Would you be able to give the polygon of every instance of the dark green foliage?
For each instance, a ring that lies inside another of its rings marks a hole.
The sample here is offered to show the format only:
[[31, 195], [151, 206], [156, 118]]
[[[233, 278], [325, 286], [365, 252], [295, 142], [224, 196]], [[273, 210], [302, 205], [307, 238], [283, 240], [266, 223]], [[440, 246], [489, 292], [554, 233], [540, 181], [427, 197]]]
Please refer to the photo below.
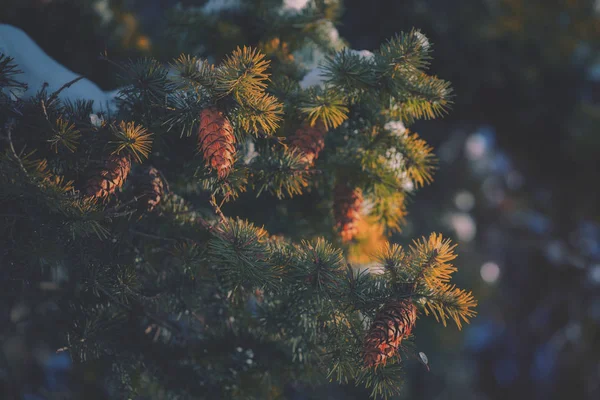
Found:
[[[453, 247], [436, 234], [415, 243], [407, 256], [397, 249], [383, 254], [384, 275], [354, 271], [333, 228], [331, 204], [333, 185], [339, 180], [365, 192], [375, 206], [364, 212], [382, 220], [387, 232], [397, 229], [405, 214], [404, 192], [432, 181], [432, 150], [415, 134], [387, 126], [401, 113], [405, 123], [417, 118], [438, 116], [448, 104], [449, 84], [425, 74], [429, 51], [421, 34], [415, 31], [394, 38], [370, 59], [360, 58], [345, 50], [331, 54], [324, 68], [326, 85], [302, 90], [297, 77], [278, 75], [270, 87], [269, 60], [252, 47], [238, 48], [216, 64], [183, 54], [169, 67], [153, 59], [140, 59], [119, 66], [123, 83], [117, 115], [92, 115], [89, 102], [64, 102], [42, 89], [34, 99], [3, 98], [1, 115], [0, 207], [3, 278], [0, 288], [11, 306], [40, 288], [39, 301], [53, 301], [62, 317], [51, 350], [67, 353], [82, 368], [103, 364], [98, 373], [112, 397], [197, 398], [280, 398], [287, 382], [334, 380], [368, 387], [376, 397], [388, 397], [400, 389], [401, 367], [399, 354], [393, 354], [386, 365], [366, 367], [361, 356], [364, 335], [379, 309], [393, 299], [404, 298], [444, 322], [451, 318], [458, 325], [474, 316], [472, 296], [449, 285]], [[237, 141], [228, 141], [236, 155], [228, 173], [219, 175], [196, 150], [200, 113], [209, 108], [229, 123]], [[286, 140], [305, 123], [323, 125], [327, 130], [326, 145], [313, 169], [303, 164], [301, 153]], [[171, 189], [151, 212], [140, 204], [134, 178], [151, 165]], [[312, 41], [318, 16], [335, 11], [316, 1], [314, 7], [295, 16]], [[103, 198], [83, 193], [91, 172], [117, 180]], [[251, 205], [252, 222], [224, 215], [245, 204], [244, 192], [261, 199]], [[0, 65], [0, 82], [6, 87], [16, 86], [14, 65], [4, 61]], [[128, 161], [132, 174], [110, 174], [109, 156]], [[304, 213], [295, 208], [293, 198], [308, 194], [314, 203]], [[402, 161], [392, 162], [387, 150], [394, 149]], [[291, 229], [277, 229], [277, 219], [284, 219]], [[275, 235], [298, 228], [303, 234]]]
[[26, 88], [26, 85], [14, 79], [21, 71], [18, 68], [14, 63], [12, 58], [4, 54], [0, 54], [0, 88], [4, 89], [7, 88]]

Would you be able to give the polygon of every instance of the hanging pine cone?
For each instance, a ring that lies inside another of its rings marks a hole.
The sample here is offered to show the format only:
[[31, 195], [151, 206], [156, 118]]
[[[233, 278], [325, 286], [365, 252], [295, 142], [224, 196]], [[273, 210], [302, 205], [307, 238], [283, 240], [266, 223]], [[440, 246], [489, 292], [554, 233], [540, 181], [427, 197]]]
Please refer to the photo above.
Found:
[[290, 139], [291, 145], [299, 149], [303, 154], [302, 161], [308, 167], [312, 166], [314, 162], [318, 157], [319, 153], [323, 150], [325, 145], [324, 138], [325, 131], [324, 127], [320, 122], [313, 127], [307, 124], [300, 127]]
[[128, 156], [114, 154], [110, 156], [104, 161], [102, 166], [94, 171], [85, 184], [84, 192], [87, 197], [104, 198], [112, 194], [115, 190], [123, 185], [131, 169], [131, 162]]
[[209, 108], [202, 111], [200, 115], [200, 125], [198, 133], [199, 149], [201, 151], [206, 162], [206, 166], [216, 170], [219, 178], [221, 179], [227, 176], [234, 162], [235, 146], [235, 137], [233, 133], [233, 127], [223, 113], [215, 108]]
[[135, 193], [139, 200], [139, 207], [145, 209], [151, 213], [160, 202], [164, 195], [165, 189], [165, 183], [160, 173], [155, 167], [150, 166], [143, 169], [142, 173], [136, 178]]
[[395, 300], [386, 304], [377, 314], [365, 338], [363, 348], [363, 356], [365, 367], [374, 367], [386, 363], [387, 359], [397, 353], [403, 339], [406, 339], [411, 333], [416, 321], [417, 313], [417, 309], [410, 299], [405, 299], [401, 300]]
[[358, 232], [358, 223], [361, 217], [360, 212], [363, 202], [362, 192], [360, 188], [352, 188], [344, 184], [337, 184], [334, 190], [334, 215], [336, 223], [336, 226], [344, 242], [350, 241], [355, 237]]

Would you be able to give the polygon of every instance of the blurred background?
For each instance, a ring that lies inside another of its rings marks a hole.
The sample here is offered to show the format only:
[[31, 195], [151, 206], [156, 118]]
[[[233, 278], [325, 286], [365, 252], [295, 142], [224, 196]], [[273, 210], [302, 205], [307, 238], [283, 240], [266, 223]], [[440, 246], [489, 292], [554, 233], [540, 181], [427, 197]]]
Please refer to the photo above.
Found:
[[[416, 123], [414, 129], [435, 147], [440, 165], [433, 184], [417, 192], [409, 208], [408, 225], [396, 240], [406, 242], [413, 237], [440, 230], [458, 242], [458, 286], [472, 289], [479, 302], [477, 318], [461, 331], [442, 328], [423, 318], [415, 331], [417, 349], [429, 355], [430, 373], [417, 364], [408, 366], [404, 399], [600, 399], [600, 0], [346, 0], [337, 13], [339, 35], [355, 50], [373, 50], [395, 33], [419, 27], [434, 46], [432, 73], [452, 82], [456, 94], [451, 113], [443, 119]], [[149, 55], [167, 61], [181, 50], [166, 36], [168, 15], [175, 4], [205, 6], [206, 0], [0, 0], [0, 22], [20, 27], [57, 61], [98, 84], [104, 90], [116, 89], [115, 70], [98, 56], [106, 52], [116, 61]], [[320, 388], [311, 398], [368, 398], [367, 394], [352, 388]], [[230, 43], [241, 44], [232, 27], [220, 26], [225, 54]]]

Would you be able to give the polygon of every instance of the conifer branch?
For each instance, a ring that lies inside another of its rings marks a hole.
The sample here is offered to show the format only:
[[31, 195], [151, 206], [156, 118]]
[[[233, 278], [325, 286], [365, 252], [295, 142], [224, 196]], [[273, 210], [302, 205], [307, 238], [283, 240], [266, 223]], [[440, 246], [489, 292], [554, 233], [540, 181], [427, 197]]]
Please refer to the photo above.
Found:
[[116, 154], [125, 153], [134, 158], [137, 162], [141, 163], [143, 159], [148, 157], [151, 149], [152, 140], [150, 138], [152, 134], [148, 132], [145, 128], [132, 122], [127, 122], [122, 121], [118, 126], [112, 126], [112, 132], [115, 138], [115, 140], [111, 142], [115, 148], [112, 154]]
[[314, 88], [308, 92], [308, 96], [299, 109], [306, 115], [312, 127], [319, 121], [323, 124], [326, 129], [339, 127], [348, 117], [349, 110], [344, 101], [343, 96], [332, 89], [319, 90]]
[[215, 90], [216, 82], [216, 71], [214, 65], [210, 64], [205, 60], [203, 60], [187, 55], [181, 54], [172, 64], [173, 68], [177, 71], [180, 84], [182, 84], [184, 88], [191, 84], [196, 90], [203, 88], [211, 92]]
[[11, 89], [15, 88], [22, 89], [27, 89], [27, 85], [14, 79], [17, 76], [22, 73], [22, 72], [14, 62], [14, 58], [13, 58], [2, 53], [0, 53], [0, 88], [7, 88]]
[[27, 176], [29, 175], [14, 147], [14, 144], [12, 140], [12, 132], [14, 128], [15, 124], [15, 120], [10, 120], [5, 124], [4, 129], [6, 133], [6, 139], [8, 143], [11, 153], [14, 159], [18, 164], [22, 172]]
[[[34, 99], [0, 98], [12, 117], [2, 130], [8, 144], [0, 163], [0, 205], [8, 226], [5, 257], [11, 273], [31, 287], [60, 287], [63, 301], [74, 306], [63, 313], [68, 329], [61, 331], [71, 354], [83, 362], [97, 356], [112, 364], [113, 378], [127, 370], [139, 369], [147, 381], [158, 382], [166, 397], [202, 395], [209, 386], [214, 397], [253, 396], [240, 382], [271, 378], [270, 385], [305, 378], [311, 370], [333, 379], [369, 387], [374, 397], [387, 397], [399, 392], [402, 369], [400, 353], [405, 349], [420, 310], [445, 325], [451, 319], [459, 328], [476, 315], [474, 295], [451, 284], [455, 246], [437, 233], [404, 247], [387, 243], [377, 258], [385, 273], [377, 275], [348, 265], [354, 249], [375, 220], [382, 237], [403, 225], [409, 192], [431, 182], [435, 163], [431, 147], [417, 135], [406, 130], [401, 124], [442, 115], [451, 104], [450, 84], [428, 73], [431, 45], [418, 30], [398, 35], [372, 54], [360, 55], [346, 49], [335, 53], [327, 30], [338, 11], [332, 3], [318, 0], [299, 13], [279, 13], [242, 3], [242, 10], [259, 15], [261, 23], [280, 18], [267, 37], [258, 38], [269, 58], [252, 47], [239, 47], [215, 65], [182, 52], [168, 67], [151, 57], [117, 65], [124, 85], [119, 92], [118, 115], [94, 114], [91, 101], [63, 101], [58, 94], [77, 79], [47, 97], [45, 85]], [[296, 58], [307, 42], [332, 51], [323, 64], [324, 87], [300, 88], [303, 68]], [[181, 20], [201, 22], [187, 29], [190, 36], [213, 29], [221, 18], [192, 10]], [[15, 87], [17, 69], [8, 58], [0, 55], [0, 86]], [[64, 265], [68, 284], [48, 283], [47, 266]], [[194, 382], [175, 388], [163, 379], [168, 369]], [[25, 286], [8, 284], [1, 288], [14, 300], [28, 294]], [[265, 222], [277, 237], [255, 223], [234, 216], [244, 214]], [[125, 353], [119, 343], [130, 337], [122, 332], [143, 336], [142, 344], [130, 340]], [[257, 357], [250, 363], [235, 348], [256, 349]], [[152, 387], [140, 378], [128, 393]], [[242, 193], [272, 194], [255, 203]], [[30, 152], [17, 155], [16, 146]], [[263, 214], [252, 207], [269, 207]]]
[[266, 88], [269, 75], [266, 71], [270, 63], [263, 54], [256, 49], [245, 47], [238, 48], [229, 55], [219, 67], [216, 72], [216, 90], [222, 96], [231, 94], [240, 103], [244, 103], [242, 98], [251, 99], [260, 95]]
[[61, 92], [69, 88], [76, 83], [85, 78], [83, 77], [85, 76], [80, 76], [64, 84], [58, 89], [54, 92], [48, 97], [47, 102], [49, 104], [53, 104], [56, 100]]

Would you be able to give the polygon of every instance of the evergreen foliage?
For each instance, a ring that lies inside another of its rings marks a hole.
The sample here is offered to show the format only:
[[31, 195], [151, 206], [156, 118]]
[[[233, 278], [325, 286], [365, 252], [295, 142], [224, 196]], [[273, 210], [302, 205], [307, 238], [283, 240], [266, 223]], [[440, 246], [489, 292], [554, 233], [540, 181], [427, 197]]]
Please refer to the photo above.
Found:
[[[107, 365], [102, 372], [110, 394], [135, 398], [281, 398], [287, 382], [330, 379], [342, 383], [351, 382], [371, 388], [373, 396], [386, 398], [400, 390], [403, 346], [384, 336], [386, 362], [376, 365], [364, 362], [365, 340], [382, 309], [399, 300], [445, 324], [450, 319], [459, 327], [475, 315], [473, 295], [452, 285], [454, 246], [437, 234], [415, 241], [407, 250], [390, 243], [379, 254], [382, 275], [353, 268], [345, 257], [349, 246], [334, 229], [334, 186], [340, 182], [361, 192], [366, 206], [355, 212], [382, 223], [387, 234], [399, 229], [406, 215], [405, 200], [410, 190], [431, 182], [434, 162], [430, 147], [417, 134], [397, 128], [397, 123], [441, 116], [450, 104], [450, 84], [426, 73], [431, 47], [417, 30], [395, 36], [370, 58], [361, 58], [344, 49], [331, 53], [322, 69], [326, 85], [304, 89], [297, 83], [304, 75], [285, 58], [268, 57], [254, 47], [239, 47], [215, 63], [183, 53], [168, 66], [148, 57], [119, 66], [122, 85], [117, 114], [92, 114], [89, 102], [68, 103], [42, 88], [33, 99], [19, 99], [9, 91], [19, 85], [16, 65], [3, 55], [0, 59], [1, 110], [0, 205], [2, 292], [10, 305], [24, 298], [56, 301], [60, 316], [57, 346], [83, 368], [92, 363]], [[292, 200], [304, 196], [316, 206], [308, 211], [323, 220], [294, 234], [270, 232], [259, 222], [225, 215], [246, 193], [272, 199], [293, 218], [298, 212]], [[307, 165], [304, 153], [289, 140], [306, 124], [324, 129], [325, 145], [315, 162]], [[315, 38], [311, 28], [320, 12], [334, 12], [319, 1], [305, 13], [294, 14], [288, 39]], [[150, 187], [153, 203], [144, 202], [139, 187]], [[207, 132], [203, 118], [216, 127]], [[181, 12], [179, 19], [200, 17]]]

